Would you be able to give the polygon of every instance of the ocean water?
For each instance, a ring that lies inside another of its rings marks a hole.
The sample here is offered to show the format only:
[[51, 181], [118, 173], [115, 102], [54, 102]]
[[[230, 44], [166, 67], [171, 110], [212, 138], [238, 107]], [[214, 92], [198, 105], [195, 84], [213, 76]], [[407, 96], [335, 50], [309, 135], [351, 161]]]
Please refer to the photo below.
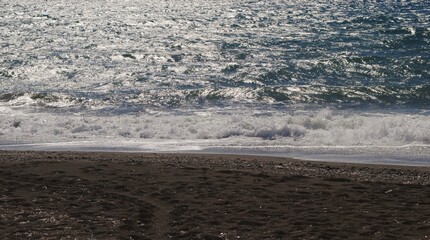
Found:
[[430, 1], [412, 1], [224, 0], [168, 0], [164, 1], [114, 0], [54, 0], [50, 1], [34, 0], [23, 1], [3, 0], [0, 4], [0, 149], [58, 150], [166, 151], [185, 152], [194, 151], [289, 156], [315, 160], [327, 160], [416, 165], [430, 165]]

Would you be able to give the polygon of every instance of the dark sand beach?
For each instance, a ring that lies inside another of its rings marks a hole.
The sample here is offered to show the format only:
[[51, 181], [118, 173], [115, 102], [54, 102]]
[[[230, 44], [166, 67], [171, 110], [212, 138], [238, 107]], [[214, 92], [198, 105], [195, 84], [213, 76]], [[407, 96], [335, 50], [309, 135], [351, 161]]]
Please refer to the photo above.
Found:
[[430, 169], [425, 167], [410, 167], [311, 162], [279, 158], [225, 155], [108, 153], [42, 152], [23, 152], [1, 151], [0, 159], [0, 239], [430, 239]]

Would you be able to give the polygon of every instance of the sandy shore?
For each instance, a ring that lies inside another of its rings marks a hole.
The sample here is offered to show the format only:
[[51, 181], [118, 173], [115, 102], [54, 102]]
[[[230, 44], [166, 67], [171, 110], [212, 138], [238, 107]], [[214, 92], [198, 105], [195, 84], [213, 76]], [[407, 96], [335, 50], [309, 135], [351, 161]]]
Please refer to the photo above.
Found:
[[311, 162], [280, 158], [222, 155], [105, 153], [31, 152], [16, 152], [2, 151], [0, 157], [0, 239], [214, 239], [430, 239], [430, 169], [426, 168]]

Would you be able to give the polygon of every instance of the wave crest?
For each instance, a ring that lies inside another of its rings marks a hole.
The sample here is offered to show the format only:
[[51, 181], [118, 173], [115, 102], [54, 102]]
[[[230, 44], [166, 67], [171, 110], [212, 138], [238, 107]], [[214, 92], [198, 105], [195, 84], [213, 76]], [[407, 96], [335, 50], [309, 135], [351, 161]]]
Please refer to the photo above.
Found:
[[83, 140], [103, 138], [112, 139], [148, 139], [195, 140], [202, 139], [223, 140], [226, 144], [239, 140], [251, 141], [257, 145], [265, 145], [268, 141], [273, 144], [307, 146], [390, 146], [412, 144], [430, 144], [430, 116], [419, 114], [382, 114], [350, 113], [334, 112], [330, 110], [284, 113], [275, 111], [262, 114], [250, 111], [234, 112], [215, 111], [211, 112], [189, 112], [185, 114], [180, 114], [161, 112], [133, 115], [103, 116], [66, 114], [62, 117], [53, 113], [33, 113], [29, 115], [24, 113], [17, 113], [11, 110], [9, 113], [3, 112], [0, 126], [3, 143], [12, 141], [35, 142], [75, 140], [79, 139]]

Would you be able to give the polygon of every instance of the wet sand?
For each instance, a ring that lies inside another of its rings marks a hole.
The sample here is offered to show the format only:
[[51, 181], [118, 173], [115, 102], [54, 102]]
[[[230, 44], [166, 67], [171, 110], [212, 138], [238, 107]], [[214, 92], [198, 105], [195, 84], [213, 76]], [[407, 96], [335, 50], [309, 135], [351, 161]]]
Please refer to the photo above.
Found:
[[102, 153], [46, 152], [24, 152], [0, 151], [0, 239], [318, 239], [430, 239], [430, 169], [426, 167], [408, 167], [311, 162], [279, 158], [225, 155], [170, 154]]

